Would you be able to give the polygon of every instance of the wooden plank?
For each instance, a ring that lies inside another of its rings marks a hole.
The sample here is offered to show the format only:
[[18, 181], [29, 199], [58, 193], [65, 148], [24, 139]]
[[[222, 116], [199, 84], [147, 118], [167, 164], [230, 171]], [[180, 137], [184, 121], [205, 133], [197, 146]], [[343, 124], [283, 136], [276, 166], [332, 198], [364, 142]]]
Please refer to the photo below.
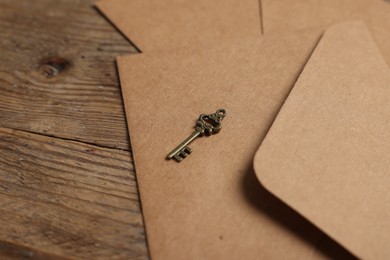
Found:
[[125, 119], [114, 61], [116, 56], [136, 52], [135, 48], [101, 16], [93, 6], [94, 0], [77, 1], [73, 0], [17, 0], [0, 0], [0, 121], [0, 126], [96, 144], [102, 146], [129, 150], [129, 145]]
[[35, 249], [4, 241], [0, 241], [0, 259], [4, 260], [11, 259], [25, 259], [46, 260], [57, 259], [55, 260], [62, 259], [70, 259], [64, 257], [50, 254], [41, 252], [41, 251]]
[[106, 148], [14, 130], [0, 128], [0, 255], [2, 259], [7, 257], [45, 259], [59, 258], [106, 259], [147, 259], [147, 249], [132, 160], [130, 152]]

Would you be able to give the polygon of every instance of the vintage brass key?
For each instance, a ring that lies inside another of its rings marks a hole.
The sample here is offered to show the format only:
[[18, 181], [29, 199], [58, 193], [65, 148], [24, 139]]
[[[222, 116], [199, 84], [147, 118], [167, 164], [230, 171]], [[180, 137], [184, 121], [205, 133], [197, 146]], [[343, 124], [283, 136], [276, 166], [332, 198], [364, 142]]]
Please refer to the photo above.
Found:
[[186, 157], [193, 151], [188, 145], [198, 137], [205, 136], [209, 136], [220, 131], [222, 127], [221, 122], [226, 115], [225, 109], [218, 109], [215, 113], [207, 115], [205, 114], [200, 115], [199, 118], [196, 122], [195, 131], [186, 139], [168, 154], [167, 159], [174, 159], [178, 162], [182, 161]]

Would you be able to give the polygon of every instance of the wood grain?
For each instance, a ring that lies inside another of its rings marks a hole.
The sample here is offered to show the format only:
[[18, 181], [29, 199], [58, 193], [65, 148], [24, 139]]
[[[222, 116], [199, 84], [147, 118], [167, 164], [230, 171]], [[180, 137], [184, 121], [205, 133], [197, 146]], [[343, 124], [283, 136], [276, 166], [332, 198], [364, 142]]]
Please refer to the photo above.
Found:
[[135, 48], [101, 16], [93, 6], [94, 0], [0, 0], [0, 189], [0, 259], [147, 259], [148, 255], [134, 172], [120, 90], [114, 61], [117, 55], [138, 52]]
[[0, 0], [0, 93], [0, 126], [95, 144], [101, 146], [129, 150], [129, 145], [125, 119], [114, 60], [116, 56], [137, 52], [135, 48], [103, 18], [93, 6], [94, 0], [17, 0]]
[[83, 143], [63, 140], [0, 127], [0, 258], [11, 258], [55, 259], [62, 258], [103, 259], [147, 259], [147, 253], [143, 225], [139, 205], [131, 152], [99, 147]]

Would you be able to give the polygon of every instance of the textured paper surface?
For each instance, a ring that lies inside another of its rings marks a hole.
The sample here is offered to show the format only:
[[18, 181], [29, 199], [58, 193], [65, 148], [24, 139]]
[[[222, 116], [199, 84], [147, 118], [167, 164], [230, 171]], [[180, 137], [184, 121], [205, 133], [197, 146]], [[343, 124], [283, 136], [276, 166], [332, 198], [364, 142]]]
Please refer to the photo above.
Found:
[[352, 23], [348, 25], [337, 25], [328, 30], [317, 47], [256, 155], [254, 163], [256, 173], [262, 184], [268, 189], [358, 256], [364, 259], [387, 259], [390, 255], [390, 190], [390, 72], [377, 47], [363, 23]]
[[390, 64], [390, 2], [386, 0], [261, 0], [262, 18], [263, 27], [266, 34], [271, 32], [275, 33], [296, 30], [303, 30], [309, 28], [317, 28], [320, 35], [326, 28], [335, 23], [345, 20], [363, 20], [369, 28], [372, 35], [387, 63]]
[[[270, 126], [317, 42], [317, 36], [308, 33], [286, 36], [275, 36], [258, 39], [240, 39], [235, 42], [220, 44], [203, 52], [184, 51], [165, 55], [141, 54], [118, 58], [118, 64], [131, 141], [150, 251], [153, 259], [263, 259], [352, 258], [350, 254], [331, 240], [323, 233], [262, 188], [255, 177], [252, 166], [254, 154]], [[165, 160], [166, 155], [177, 145], [193, 132], [196, 119], [202, 113], [211, 113], [223, 107], [228, 111], [220, 134], [197, 139], [190, 146], [194, 151], [180, 163]]]
[[171, 51], [184, 47], [197, 47], [200, 43], [203, 47], [209, 44], [222, 42], [231, 38], [249, 37], [260, 36], [261, 32], [260, 12], [258, 0], [169, 0], [103, 0], [97, 3], [97, 7], [104, 13], [109, 20], [143, 52], [148, 52], [152, 50], [156, 50], [160, 51], [165, 50]]

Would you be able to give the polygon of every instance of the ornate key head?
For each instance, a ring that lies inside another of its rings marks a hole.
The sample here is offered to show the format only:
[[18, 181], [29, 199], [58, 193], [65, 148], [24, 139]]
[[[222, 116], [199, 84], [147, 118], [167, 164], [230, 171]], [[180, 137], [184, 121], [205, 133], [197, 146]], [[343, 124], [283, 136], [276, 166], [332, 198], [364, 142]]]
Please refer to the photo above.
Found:
[[216, 113], [210, 114], [204, 114], [200, 115], [200, 116], [196, 123], [196, 130], [199, 131], [201, 136], [206, 135], [210, 135], [216, 133], [217, 133], [221, 130], [222, 126], [221, 122], [226, 115], [226, 110], [224, 109], [220, 109], [215, 112]]

